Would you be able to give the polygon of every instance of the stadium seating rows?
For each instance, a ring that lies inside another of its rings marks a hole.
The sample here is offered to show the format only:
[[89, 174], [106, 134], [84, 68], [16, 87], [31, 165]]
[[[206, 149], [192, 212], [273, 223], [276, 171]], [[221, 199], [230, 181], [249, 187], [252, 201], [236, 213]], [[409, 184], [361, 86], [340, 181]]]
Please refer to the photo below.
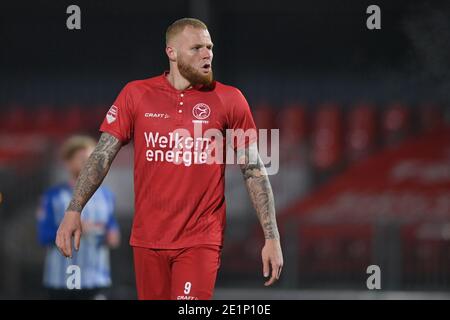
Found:
[[[280, 109], [263, 103], [255, 106], [253, 110], [254, 118], [259, 129], [280, 129], [280, 154], [283, 161], [298, 161], [307, 155], [299, 153], [299, 146], [306, 145], [310, 151], [307, 161], [318, 171], [327, 171], [338, 165], [343, 161], [353, 161], [369, 155], [374, 149], [384, 146], [393, 146], [412, 133], [429, 130], [441, 125], [443, 108], [433, 103], [424, 103], [413, 108], [399, 102], [393, 102], [383, 107], [368, 103], [358, 103], [345, 109], [337, 103], [327, 102], [312, 107], [297, 103], [291, 103]], [[14, 104], [0, 107], [0, 162], [9, 160], [16, 161], [18, 156], [28, 157], [26, 153], [16, 152], [10, 148], [10, 144], [1, 142], [7, 137], [33, 135], [47, 138], [52, 142], [59, 142], [70, 134], [83, 132], [96, 135], [100, 124], [107, 109], [103, 106], [93, 106], [69, 105], [58, 108], [45, 105], [29, 108]]]

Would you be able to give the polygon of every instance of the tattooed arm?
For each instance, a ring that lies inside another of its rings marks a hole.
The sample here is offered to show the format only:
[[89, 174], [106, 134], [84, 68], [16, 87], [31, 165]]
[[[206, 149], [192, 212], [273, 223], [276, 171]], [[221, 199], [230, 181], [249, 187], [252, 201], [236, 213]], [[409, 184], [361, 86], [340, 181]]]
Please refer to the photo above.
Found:
[[238, 159], [247, 189], [263, 230], [266, 241], [262, 251], [263, 269], [264, 277], [268, 277], [270, 273], [269, 267], [272, 267], [271, 278], [265, 284], [267, 287], [279, 279], [283, 263], [282, 250], [281, 252], [280, 237], [276, 221], [274, 198], [267, 172], [264, 165], [261, 160], [257, 150], [257, 145], [254, 143], [244, 150], [237, 152]]
[[121, 142], [113, 136], [107, 133], [103, 133], [100, 138], [98, 144], [86, 163], [77, 180], [72, 199], [66, 211], [72, 211], [81, 212], [85, 205], [101, 184], [109, 169], [113, 160], [121, 147]]
[[57, 232], [56, 241], [56, 245], [64, 256], [68, 257], [72, 257], [72, 237], [75, 237], [75, 249], [78, 250], [82, 231], [81, 226], [81, 220], [80, 216], [83, 208], [101, 184], [109, 169], [111, 164], [121, 147], [121, 141], [107, 133], [103, 133], [100, 138], [96, 147], [83, 168], [76, 182], [72, 198]]

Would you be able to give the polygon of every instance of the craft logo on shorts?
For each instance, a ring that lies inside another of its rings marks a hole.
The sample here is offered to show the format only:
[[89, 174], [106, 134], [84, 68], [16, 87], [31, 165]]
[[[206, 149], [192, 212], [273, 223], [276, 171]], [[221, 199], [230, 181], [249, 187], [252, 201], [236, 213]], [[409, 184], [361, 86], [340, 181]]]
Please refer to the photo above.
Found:
[[177, 296], [177, 300], [198, 300], [198, 298], [197, 297], [189, 296]]
[[110, 124], [116, 120], [117, 116], [118, 108], [114, 105], [112, 105], [107, 113], [106, 118], [106, 119], [109, 125]]
[[203, 103], [198, 103], [193, 107], [192, 112], [193, 116], [199, 120], [193, 120], [193, 122], [199, 122], [206, 123], [209, 121], [203, 121], [206, 119], [210, 116], [210, 107], [207, 105]]

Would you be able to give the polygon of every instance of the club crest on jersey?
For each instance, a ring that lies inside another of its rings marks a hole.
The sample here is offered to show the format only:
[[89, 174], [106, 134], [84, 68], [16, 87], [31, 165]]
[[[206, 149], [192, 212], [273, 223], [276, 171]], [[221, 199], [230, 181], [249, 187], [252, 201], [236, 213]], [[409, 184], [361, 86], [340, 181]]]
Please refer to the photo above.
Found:
[[197, 119], [192, 121], [194, 123], [207, 123], [210, 122], [204, 119], [207, 119], [210, 115], [211, 111], [209, 106], [203, 103], [198, 103], [193, 107], [192, 112], [193, 116]]
[[192, 113], [195, 118], [199, 120], [204, 120], [209, 117], [210, 113], [210, 107], [207, 105], [203, 103], [197, 103], [193, 108]]
[[106, 119], [109, 125], [110, 124], [116, 120], [117, 116], [118, 108], [114, 105], [112, 105], [107, 113], [106, 118]]

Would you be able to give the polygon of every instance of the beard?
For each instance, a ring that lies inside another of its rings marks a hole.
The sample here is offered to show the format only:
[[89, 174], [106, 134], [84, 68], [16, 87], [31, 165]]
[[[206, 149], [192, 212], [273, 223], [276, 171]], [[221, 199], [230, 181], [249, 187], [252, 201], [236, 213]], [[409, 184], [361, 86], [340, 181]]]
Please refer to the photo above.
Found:
[[206, 86], [210, 85], [213, 81], [213, 72], [211, 67], [209, 74], [204, 74], [198, 71], [190, 65], [186, 63], [185, 63], [183, 59], [178, 59], [177, 63], [178, 69], [181, 75], [190, 82], [192, 86], [199, 85], [206, 85]]

